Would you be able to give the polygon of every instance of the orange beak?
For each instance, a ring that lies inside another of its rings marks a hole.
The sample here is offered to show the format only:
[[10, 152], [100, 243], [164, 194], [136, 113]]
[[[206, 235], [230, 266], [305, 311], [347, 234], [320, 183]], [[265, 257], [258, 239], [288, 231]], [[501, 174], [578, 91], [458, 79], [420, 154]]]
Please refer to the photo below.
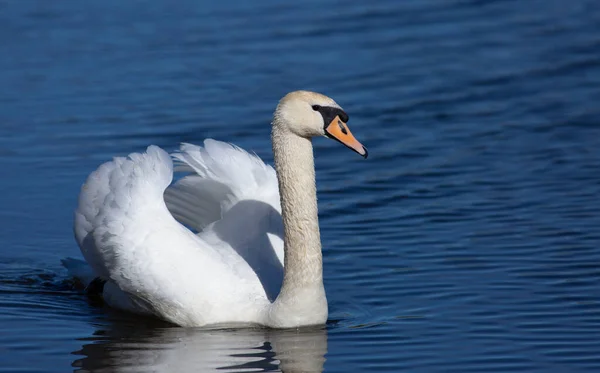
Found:
[[325, 132], [326, 136], [334, 139], [340, 142], [349, 148], [355, 151], [359, 154], [366, 158], [368, 157], [368, 152], [366, 148], [359, 142], [355, 138], [346, 124], [337, 115], [325, 128]]

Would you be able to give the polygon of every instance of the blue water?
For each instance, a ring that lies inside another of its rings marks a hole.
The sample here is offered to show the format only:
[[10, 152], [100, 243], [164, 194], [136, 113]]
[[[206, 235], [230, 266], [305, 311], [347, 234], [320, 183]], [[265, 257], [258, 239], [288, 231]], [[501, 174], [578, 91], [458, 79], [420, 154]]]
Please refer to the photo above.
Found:
[[[600, 3], [594, 0], [467, 1], [431, 0], [359, 2], [326, 0], [290, 3], [268, 0], [250, 2], [167, 1], [23, 1], [0, 1], [0, 303], [0, 372], [238, 371], [419, 372], [595, 372], [600, 370]], [[103, 309], [73, 289], [58, 261], [67, 256], [81, 257], [72, 235], [72, 214], [79, 189], [87, 175], [105, 160], [156, 144], [172, 151], [181, 142], [199, 143], [207, 137], [233, 142], [271, 162], [269, 118], [280, 96], [295, 89], [311, 89], [330, 95], [347, 110], [354, 135], [370, 149], [367, 161], [330, 140], [315, 139], [315, 148], [326, 285], [330, 306], [330, 321], [325, 329], [293, 331], [184, 329]]]

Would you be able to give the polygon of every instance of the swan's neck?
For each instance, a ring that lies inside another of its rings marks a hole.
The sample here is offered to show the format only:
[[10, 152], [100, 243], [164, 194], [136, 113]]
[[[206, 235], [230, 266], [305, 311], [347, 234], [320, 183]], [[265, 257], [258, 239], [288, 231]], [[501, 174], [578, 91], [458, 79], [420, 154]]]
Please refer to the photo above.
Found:
[[279, 186], [284, 231], [285, 272], [282, 290], [293, 290], [287, 288], [317, 283], [322, 284], [322, 258], [317, 206], [313, 149], [310, 140], [289, 133], [278, 135], [277, 131], [273, 131], [274, 156]]
[[322, 257], [318, 217], [313, 150], [310, 140], [281, 129], [278, 125], [274, 125], [272, 135], [274, 157], [278, 180], [281, 203], [284, 232], [284, 278], [280, 293], [274, 304], [274, 309], [284, 313], [287, 320], [296, 319], [303, 324], [311, 322], [305, 318], [317, 318], [314, 323], [326, 322], [327, 304], [324, 291], [322, 269]]

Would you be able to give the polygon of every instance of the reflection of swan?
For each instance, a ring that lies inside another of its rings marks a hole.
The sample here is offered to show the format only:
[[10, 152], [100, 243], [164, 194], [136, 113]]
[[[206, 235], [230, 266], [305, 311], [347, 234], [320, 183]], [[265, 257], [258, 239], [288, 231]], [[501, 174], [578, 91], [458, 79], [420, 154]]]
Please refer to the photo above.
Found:
[[[92, 290], [101, 291], [108, 304], [126, 310], [154, 315], [183, 326], [192, 326], [236, 322], [253, 323], [276, 327], [289, 327], [326, 323], [327, 306], [322, 277], [322, 259], [317, 210], [312, 137], [324, 135], [337, 140], [366, 157], [368, 152], [353, 136], [346, 125], [348, 116], [332, 99], [316, 93], [300, 91], [286, 95], [277, 107], [272, 125], [272, 141], [277, 174], [257, 157], [224, 143], [207, 140], [204, 148], [185, 144], [174, 156], [189, 175], [168, 188], [172, 178], [172, 163], [167, 153], [157, 147], [149, 147], [145, 154], [134, 153], [127, 158], [118, 158], [103, 165], [89, 177], [81, 192], [75, 222], [75, 234], [83, 254], [94, 273], [75, 260], [66, 260], [64, 264]], [[185, 228], [181, 223], [200, 231], [198, 235]], [[89, 282], [96, 275], [100, 280]]]
[[85, 356], [73, 362], [73, 366], [88, 372], [166, 372], [245, 371], [322, 372], [327, 350], [327, 335], [325, 329], [297, 330], [252, 329], [236, 330], [207, 330], [195, 328], [163, 328], [147, 330], [129, 329], [130, 334], [111, 331], [101, 336], [101, 343], [92, 343], [85, 345], [76, 354]]

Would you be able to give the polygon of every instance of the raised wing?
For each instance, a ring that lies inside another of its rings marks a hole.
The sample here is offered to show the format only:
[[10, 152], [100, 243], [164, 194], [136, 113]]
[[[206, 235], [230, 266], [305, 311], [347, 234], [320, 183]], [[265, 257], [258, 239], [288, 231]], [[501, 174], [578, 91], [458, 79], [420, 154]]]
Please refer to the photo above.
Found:
[[[158, 147], [150, 146], [144, 154], [137, 153], [105, 163], [89, 176], [80, 193], [79, 204], [75, 214], [75, 236], [84, 256], [96, 275], [108, 280], [109, 287], [127, 295], [138, 310], [144, 313], [152, 313], [180, 325], [201, 325], [226, 321], [251, 321], [277, 294], [281, 282], [283, 253], [281, 218], [274, 170], [255, 157], [233, 146], [208, 140], [203, 148], [187, 145], [175, 156], [179, 161], [179, 169], [190, 173], [165, 192], [173, 177], [173, 164], [168, 154]], [[175, 219], [174, 215], [184, 223], [202, 232], [197, 236]], [[173, 216], [167, 207], [164, 194], [168, 197]]]
[[[253, 242], [251, 236], [267, 234], [278, 258], [283, 264], [283, 230], [280, 215], [281, 211], [277, 181], [275, 170], [255, 155], [250, 154], [239, 147], [226, 143], [209, 139], [204, 142], [204, 147], [188, 144], [182, 144], [180, 150], [172, 155], [176, 160], [175, 171], [187, 174], [168, 188], [165, 193], [165, 200], [168, 208], [177, 220], [203, 235], [209, 232], [203, 232], [210, 224], [221, 221], [218, 227], [222, 238], [239, 241], [245, 239], [245, 245], [254, 250], [263, 250], [264, 242]], [[262, 224], [249, 232], [242, 217], [246, 219], [261, 220]], [[237, 215], [237, 219], [230, 215]]]

